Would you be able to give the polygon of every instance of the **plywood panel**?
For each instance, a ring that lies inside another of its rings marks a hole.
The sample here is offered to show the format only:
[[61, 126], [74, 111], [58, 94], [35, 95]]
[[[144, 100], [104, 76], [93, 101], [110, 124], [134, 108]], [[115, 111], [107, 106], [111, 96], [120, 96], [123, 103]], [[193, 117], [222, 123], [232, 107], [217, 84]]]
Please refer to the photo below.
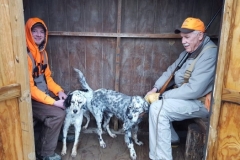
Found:
[[102, 23], [103, 19], [103, 10], [102, 1], [96, 0], [92, 0], [90, 1], [85, 1], [84, 5], [85, 9], [84, 21], [85, 27], [85, 32], [91, 32], [89, 31], [96, 32], [101, 32], [103, 29]]
[[[104, 87], [114, 89], [112, 84], [117, 76], [116, 68], [116, 62], [115, 57], [117, 38], [108, 39], [96, 37], [78, 37], [70, 36], [66, 38], [62, 36], [49, 36], [48, 52], [54, 79], [67, 91], [79, 88], [78, 83], [74, 76], [71, 66], [77, 66], [85, 73], [90, 85], [96, 88]], [[143, 95], [146, 91], [150, 89], [155, 81], [166, 68], [170, 64], [176, 59], [183, 48], [179, 39], [171, 39], [121, 38], [120, 47], [120, 65], [120, 84], [123, 92], [129, 94], [138, 94]], [[198, 16], [208, 20], [210, 16], [217, 8], [212, 6], [217, 4], [207, 0], [201, 1], [202, 3], [190, 0], [151, 0], [147, 1], [141, 0], [132, 1], [122, 0], [121, 17], [121, 33], [148, 33], [152, 34], [165, 33], [173, 33], [175, 28], [181, 26], [183, 20], [188, 16]], [[44, 17], [44, 21], [49, 24], [49, 31], [87, 32], [108, 33], [117, 33], [117, 16], [118, 0], [92, 0], [88, 1], [84, 0], [76, 1], [72, 0], [68, 1], [64, 0], [59, 0], [57, 5], [52, 1], [38, 3], [39, 0], [35, 0], [28, 4], [28, 8], [32, 8], [33, 2], [39, 4], [38, 8], [33, 6], [35, 12], [31, 9], [30, 15], [25, 16], [38, 15]], [[45, 14], [49, 14], [47, 18], [40, 10], [42, 8], [47, 8]], [[205, 12], [198, 6], [207, 6]], [[134, 72], [141, 67], [142, 73]], [[156, 66], [160, 62], [161, 66]], [[108, 67], [106, 65], [107, 61]]]
[[[153, 1], [138, 0], [137, 11], [136, 28], [136, 32], [139, 33], [154, 33], [154, 25], [151, 24], [154, 24], [155, 6], [156, 5], [151, 5], [155, 2]], [[131, 7], [130, 5], [129, 7]]]
[[[174, 26], [170, 29], [173, 31], [177, 28], [181, 26], [184, 20], [188, 17], [193, 16], [194, 9], [194, 5], [196, 1], [188, 0], [177, 0], [173, 2], [174, 10], [174, 19], [172, 23], [173, 23], [172, 26]], [[207, 16], [208, 14], [206, 13], [203, 15]], [[195, 15], [198, 17], [201, 15]], [[203, 7], [205, 6], [200, 5]], [[209, 3], [211, 2], [209, 1], [208, 1]]]
[[103, 84], [103, 80], [102, 69], [103, 53], [102, 51], [103, 47], [100, 38], [89, 38], [87, 39], [86, 48], [86, 71], [87, 75], [85, 77], [90, 80], [89, 85], [95, 90], [99, 88]]
[[[1, 156], [8, 159], [17, 159], [18, 155], [23, 160], [23, 148], [21, 136], [21, 128], [19, 111], [18, 106], [17, 99], [6, 100], [1, 102], [0, 103], [0, 137], [2, 145], [0, 149], [2, 151]], [[15, 69], [14, 65], [13, 48], [11, 43], [13, 40], [13, 34], [11, 30], [11, 26], [8, 24], [11, 24], [11, 19], [10, 8], [12, 7], [9, 1], [5, 0], [0, 2], [0, 18], [0, 33], [3, 38], [0, 39], [0, 47], [2, 50], [0, 54], [0, 86], [2, 87], [16, 82]]]
[[[68, 48], [68, 42], [66, 37], [62, 37], [64, 38], [57, 38], [49, 39], [49, 43], [48, 46], [50, 46], [50, 50], [48, 52], [52, 53], [53, 54], [49, 54], [50, 66], [53, 72], [54, 79], [56, 83], [60, 84], [63, 89], [69, 88], [70, 84], [69, 85], [70, 79], [69, 59]], [[66, 7], [67, 1], [61, 1], [61, 3], [56, 3], [56, 1], [48, 1], [48, 6], [50, 18], [49, 16], [49, 22], [48, 26], [49, 30], [57, 30], [66, 31], [67, 29], [67, 22]]]
[[100, 32], [108, 32], [112, 33], [117, 32], [117, 10], [118, 12], [117, 8], [118, 0], [104, 0], [102, 1], [103, 13], [102, 12], [103, 19], [101, 23], [102, 23], [102, 31]]
[[217, 149], [217, 158], [219, 159], [226, 160], [233, 159], [235, 160], [240, 159], [240, 138], [239, 134], [240, 130], [240, 125], [239, 123], [240, 119], [239, 112], [240, 114], [240, 109], [239, 105], [228, 103], [224, 103], [222, 106], [221, 111], [218, 128], [218, 142], [216, 147]]
[[[17, 84], [19, 94], [15, 95], [18, 97], [5, 97], [8, 98], [0, 102], [0, 130], [1, 128], [0, 137], [1, 149], [0, 158], [5, 159], [34, 159], [35, 157], [33, 135], [31, 105], [29, 94], [29, 78], [27, 68], [25, 36], [24, 31], [24, 21], [22, 12], [23, 10], [22, 1], [16, 1], [12, 0], [10, 1], [6, 0], [1, 2], [0, 19], [0, 33], [3, 38], [0, 39], [0, 48], [3, 50], [0, 54], [0, 88], [12, 84]], [[6, 89], [5, 92], [10, 92], [11, 90]], [[2, 92], [3, 95], [7, 95], [7, 93]]]
[[69, 38], [68, 46], [69, 58], [69, 62], [70, 80], [70, 89], [69, 87], [68, 91], [71, 91], [75, 89], [80, 89], [81, 87], [78, 80], [78, 76], [76, 75], [74, 70], [72, 69], [75, 68], [76, 68], [82, 71], [85, 76], [87, 75], [86, 72], [86, 43], [85, 45], [86, 41], [85, 38], [81, 38], [75, 37], [70, 39]]
[[[217, 155], [220, 159], [240, 159], [240, 138], [239, 134], [240, 130], [239, 117], [240, 109], [238, 104], [224, 103], [221, 108], [221, 113], [219, 123], [219, 133]], [[240, 47], [239, 45], [240, 41], [239, 39], [240, 35], [239, 18], [240, 20], [240, 2], [238, 1], [232, 1], [226, 1], [228, 8], [231, 4], [231, 9], [232, 17], [230, 23], [231, 27], [230, 28], [230, 40], [228, 44], [228, 50], [227, 52], [229, 56], [229, 66], [230, 67], [226, 68], [224, 83], [226, 88], [240, 92], [240, 64], [239, 66], [240, 57], [239, 53]]]
[[139, 1], [131, 1], [123, 0], [122, 3], [122, 13], [121, 18], [122, 16], [121, 32], [126, 33], [137, 33], [137, 8], [138, 4], [137, 2]]
[[3, 146], [3, 151], [1, 154], [3, 155], [4, 159], [23, 159], [23, 148], [22, 141], [21, 124], [17, 99], [12, 99], [14, 100], [9, 100], [4, 102], [0, 102], [0, 115], [1, 113], [0, 122], [0, 135]]
[[[154, 33], [173, 33], [174, 29], [173, 30], [174, 26], [173, 26], [176, 21], [175, 16], [174, 18], [176, 3], [175, 5], [176, 1], [174, 0], [164, 0], [160, 1], [156, 0], [155, 3], [156, 3], [155, 8], [156, 6], [155, 11], [156, 11], [155, 16], [154, 29]], [[180, 23], [182, 23], [181, 21]]]
[[226, 0], [224, 7], [223, 18], [220, 43], [217, 70], [215, 81], [214, 102], [212, 109], [212, 114], [210, 122], [208, 145], [207, 152], [208, 150], [207, 159], [239, 159], [240, 152], [239, 143], [240, 139], [239, 134], [240, 130], [239, 121], [239, 105], [237, 104], [222, 101], [223, 88], [225, 88], [239, 92], [240, 88], [239, 77], [239, 72], [240, 68], [239, 63], [239, 39], [240, 33], [239, 26], [240, 2], [236, 0]]
[[83, 23], [84, 21], [85, 10], [84, 9], [85, 6], [82, 0], [68, 0], [66, 4], [66, 14], [67, 21], [66, 23], [67, 27], [67, 31], [81, 32], [85, 31], [85, 23]]

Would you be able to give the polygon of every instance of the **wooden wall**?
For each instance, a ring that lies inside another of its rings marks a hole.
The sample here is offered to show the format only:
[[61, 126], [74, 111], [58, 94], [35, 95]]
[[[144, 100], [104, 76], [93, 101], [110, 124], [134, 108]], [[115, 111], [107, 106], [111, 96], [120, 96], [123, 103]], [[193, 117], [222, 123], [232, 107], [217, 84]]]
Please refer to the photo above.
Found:
[[240, 5], [240, 0], [225, 0], [223, 15], [222, 25], [219, 48], [219, 53], [217, 69], [215, 84], [214, 101], [211, 112], [212, 114], [210, 122], [208, 142], [207, 149], [207, 159], [210, 160], [240, 160], [240, 115], [240, 64], [240, 53], [239, 55], [240, 47]]
[[35, 160], [35, 153], [33, 131], [32, 116], [31, 99], [29, 87], [29, 79], [27, 63], [26, 48], [24, 26], [23, 6], [22, 1], [16, 0], [4, 0], [0, 2], [0, 46], [1, 50], [0, 55], [0, 160]]
[[[118, 90], [129, 95], [143, 95], [152, 88], [156, 80], [162, 73], [178, 56], [183, 49], [178, 35], [173, 34], [174, 29], [180, 26], [185, 18], [189, 16], [199, 17], [207, 24], [222, 4], [222, 0], [202, 0], [200, 1], [186, 0], [91, 0], [24, 0], [24, 9], [25, 21], [30, 17], [41, 17], [46, 23], [50, 32], [48, 47], [47, 48], [54, 79], [67, 91], [71, 91], [80, 87], [72, 68], [75, 67], [81, 70], [84, 74], [89, 84], [93, 89], [106, 88]], [[220, 16], [218, 16], [208, 31], [208, 35], [218, 35], [220, 23]]]

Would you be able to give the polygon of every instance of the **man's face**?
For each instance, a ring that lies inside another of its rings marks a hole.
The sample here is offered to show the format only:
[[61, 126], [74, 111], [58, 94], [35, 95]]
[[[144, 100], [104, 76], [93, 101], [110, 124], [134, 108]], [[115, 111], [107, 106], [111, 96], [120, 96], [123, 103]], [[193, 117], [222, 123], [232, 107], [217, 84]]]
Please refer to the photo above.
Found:
[[200, 44], [202, 39], [203, 39], [203, 33], [198, 31], [192, 31], [194, 32], [186, 33], [180, 33], [180, 34], [182, 38], [182, 43], [185, 49], [188, 53], [192, 53], [193, 52], [197, 49]]
[[37, 26], [33, 28], [31, 32], [32, 32], [32, 35], [35, 42], [38, 46], [43, 42], [45, 38], [45, 34], [44, 30], [41, 26]]

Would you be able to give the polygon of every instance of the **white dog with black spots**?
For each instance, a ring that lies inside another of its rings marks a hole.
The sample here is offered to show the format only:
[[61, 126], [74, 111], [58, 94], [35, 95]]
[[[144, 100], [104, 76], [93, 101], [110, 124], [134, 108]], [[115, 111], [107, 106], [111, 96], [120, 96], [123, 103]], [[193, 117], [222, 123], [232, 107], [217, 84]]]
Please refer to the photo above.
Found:
[[104, 148], [106, 147], [106, 143], [104, 141], [102, 137], [102, 122], [104, 118], [103, 127], [112, 138], [116, 138], [116, 134], [112, 133], [109, 127], [110, 118], [114, 115], [123, 122], [123, 129], [125, 133], [125, 142], [130, 151], [130, 155], [131, 159], [136, 160], [137, 156], [134, 147], [133, 140], [138, 145], [144, 144], [138, 140], [137, 135], [138, 129], [138, 125], [141, 121], [144, 114], [148, 113], [149, 107], [149, 103], [147, 103], [143, 97], [137, 96], [129, 96], [122, 93], [111, 90], [104, 89], [100, 89], [93, 91], [86, 82], [85, 78], [80, 70], [73, 68], [78, 74], [79, 80], [83, 88], [88, 91], [83, 93], [86, 94], [87, 100], [87, 108], [92, 114], [95, 118], [97, 124], [98, 130], [99, 142], [101, 147]]

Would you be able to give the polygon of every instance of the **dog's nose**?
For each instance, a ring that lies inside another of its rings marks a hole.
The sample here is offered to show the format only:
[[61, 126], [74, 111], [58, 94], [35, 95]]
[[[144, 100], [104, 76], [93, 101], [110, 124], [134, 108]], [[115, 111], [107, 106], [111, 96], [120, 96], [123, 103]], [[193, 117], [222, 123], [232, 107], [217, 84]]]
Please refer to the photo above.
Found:
[[77, 113], [78, 110], [74, 109], [73, 112], [76, 113]]
[[132, 115], [128, 115], [128, 119], [132, 120], [131, 119], [134, 117]]

